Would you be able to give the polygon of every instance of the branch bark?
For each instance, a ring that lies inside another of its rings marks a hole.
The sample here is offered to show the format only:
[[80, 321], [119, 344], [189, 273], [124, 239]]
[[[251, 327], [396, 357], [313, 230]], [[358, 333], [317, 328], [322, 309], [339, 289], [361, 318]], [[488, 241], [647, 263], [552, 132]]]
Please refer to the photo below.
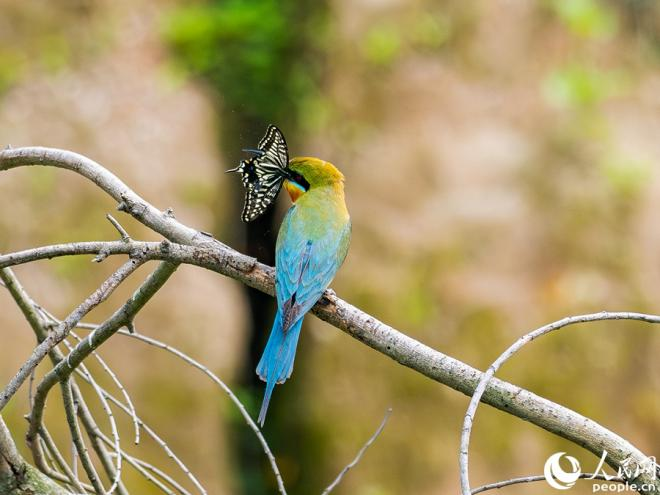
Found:
[[1, 415], [0, 418], [0, 493], [4, 495], [31, 495], [38, 494], [61, 495], [72, 495], [65, 490], [27, 463], [18, 452], [13, 439]]
[[[118, 209], [126, 212], [145, 225], [166, 237], [171, 243], [144, 243], [145, 254], [178, 263], [189, 263], [216, 271], [272, 295], [273, 291], [273, 270], [213, 239], [180, 223], [167, 213], [163, 213], [142, 199], [114, 175], [92, 160], [72, 152], [45, 148], [21, 148], [0, 151], [0, 171], [27, 165], [53, 166], [73, 171], [89, 179], [119, 202]], [[472, 395], [481, 376], [481, 371], [427, 346], [376, 319], [337, 297], [330, 289], [313, 309], [315, 315], [397, 362], [468, 396]], [[567, 408], [510, 383], [497, 379], [491, 379], [483, 395], [482, 402], [534, 424], [550, 432], [567, 439], [600, 457], [603, 449], [609, 452], [608, 462], [616, 470], [626, 461], [647, 459], [645, 455], [628, 441], [594, 421]], [[638, 477], [637, 482], [646, 483], [660, 491], [660, 481], [649, 476], [644, 479]], [[118, 254], [121, 250], [118, 244], [111, 246]], [[1, 263], [12, 263], [6, 256]], [[93, 251], [91, 245], [82, 250]], [[121, 241], [127, 250], [128, 243]]]

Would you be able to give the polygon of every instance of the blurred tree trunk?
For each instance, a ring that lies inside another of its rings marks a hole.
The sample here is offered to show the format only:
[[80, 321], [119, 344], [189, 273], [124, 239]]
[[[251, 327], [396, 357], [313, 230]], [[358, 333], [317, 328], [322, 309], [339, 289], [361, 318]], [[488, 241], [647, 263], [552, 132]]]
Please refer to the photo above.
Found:
[[[324, 59], [322, 45], [327, 6], [325, 1], [303, 0], [210, 0], [206, 3], [180, 7], [173, 15], [165, 34], [175, 55], [192, 74], [201, 78], [217, 93], [221, 132], [219, 136], [224, 160], [223, 168], [232, 168], [246, 156], [240, 148], [255, 147], [270, 122], [281, 127], [290, 145], [301, 139], [300, 118], [306, 110], [304, 104], [317, 90]], [[319, 454], [325, 449], [306, 429], [302, 404], [305, 399], [296, 384], [301, 382], [301, 374], [276, 393], [268, 415], [266, 434], [277, 457], [310, 464], [294, 466], [290, 473], [284, 473], [289, 487], [307, 493], [309, 485], [320, 486], [323, 460]], [[274, 263], [274, 245], [279, 224], [275, 208], [269, 209], [262, 217], [248, 224], [241, 223], [240, 216], [244, 192], [237, 177], [229, 200], [223, 197], [222, 208], [217, 209], [217, 232], [219, 237], [271, 267]], [[273, 299], [245, 286], [250, 311], [246, 345], [239, 377], [244, 389], [254, 398], [253, 414], [257, 412], [263, 392], [263, 384], [254, 373], [271, 328], [275, 305]], [[235, 437], [239, 477], [243, 493], [253, 495], [271, 492], [271, 476], [264, 465], [266, 461], [251, 433], [241, 424], [236, 424]], [[295, 362], [298, 369], [302, 367], [300, 354]]]

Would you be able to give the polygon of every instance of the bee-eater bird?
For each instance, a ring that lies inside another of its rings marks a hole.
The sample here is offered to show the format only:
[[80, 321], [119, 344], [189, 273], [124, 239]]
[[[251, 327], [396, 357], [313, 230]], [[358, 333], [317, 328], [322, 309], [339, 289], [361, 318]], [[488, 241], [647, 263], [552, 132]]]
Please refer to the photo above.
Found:
[[276, 384], [281, 384], [291, 376], [297, 344], [304, 316], [321, 297], [346, 257], [350, 240], [351, 224], [344, 196], [344, 176], [333, 164], [316, 158], [303, 157], [291, 159], [286, 168], [281, 168], [285, 187], [293, 203], [282, 222], [276, 244], [276, 263], [275, 272], [276, 284], [277, 312], [266, 347], [256, 370], [260, 378], [267, 383], [258, 421], [263, 426], [270, 399]]

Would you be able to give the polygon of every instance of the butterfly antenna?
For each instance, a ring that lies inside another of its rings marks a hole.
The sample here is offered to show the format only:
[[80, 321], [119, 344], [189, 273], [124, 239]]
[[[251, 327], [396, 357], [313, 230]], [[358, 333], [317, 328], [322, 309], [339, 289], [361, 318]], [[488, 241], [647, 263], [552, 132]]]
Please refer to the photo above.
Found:
[[242, 149], [242, 151], [251, 153], [258, 156], [265, 154], [266, 153], [262, 150], [258, 149]]

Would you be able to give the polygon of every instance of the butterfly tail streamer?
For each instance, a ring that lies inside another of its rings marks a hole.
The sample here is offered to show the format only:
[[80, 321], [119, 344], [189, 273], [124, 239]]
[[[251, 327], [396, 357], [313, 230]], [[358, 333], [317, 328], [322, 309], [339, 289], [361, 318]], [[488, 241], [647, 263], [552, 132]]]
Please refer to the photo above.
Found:
[[286, 331], [283, 330], [281, 314], [278, 310], [266, 347], [257, 368], [257, 373], [262, 380], [266, 382], [266, 388], [258, 419], [258, 423], [263, 427], [270, 400], [276, 384], [285, 382], [292, 374], [298, 339], [302, 325], [302, 318]]

